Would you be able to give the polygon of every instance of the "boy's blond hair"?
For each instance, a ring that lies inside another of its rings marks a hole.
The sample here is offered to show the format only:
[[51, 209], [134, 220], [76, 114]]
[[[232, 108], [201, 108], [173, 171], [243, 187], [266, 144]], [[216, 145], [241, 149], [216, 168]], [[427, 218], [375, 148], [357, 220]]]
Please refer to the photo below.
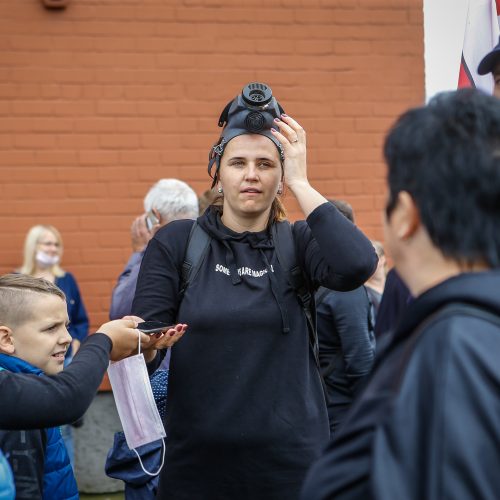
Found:
[[32, 312], [32, 301], [36, 294], [55, 295], [65, 301], [66, 299], [64, 292], [53, 283], [44, 279], [21, 274], [7, 274], [0, 277], [0, 325], [4, 325], [13, 328], [20, 325], [25, 321], [31, 318]]

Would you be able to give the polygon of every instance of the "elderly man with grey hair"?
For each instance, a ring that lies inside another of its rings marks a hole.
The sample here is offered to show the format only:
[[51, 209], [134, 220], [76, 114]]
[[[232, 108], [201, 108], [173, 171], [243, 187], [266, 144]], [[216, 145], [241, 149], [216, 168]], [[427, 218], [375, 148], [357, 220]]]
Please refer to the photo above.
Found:
[[176, 179], [161, 179], [149, 190], [144, 199], [144, 205], [145, 213], [136, 218], [131, 227], [131, 239], [133, 252], [113, 291], [110, 309], [110, 319], [118, 319], [131, 313], [132, 303], [134, 297], [138, 275], [145, 249], [149, 241], [158, 229], [174, 220], [185, 219], [195, 219], [198, 215], [198, 197], [192, 188], [184, 182]]

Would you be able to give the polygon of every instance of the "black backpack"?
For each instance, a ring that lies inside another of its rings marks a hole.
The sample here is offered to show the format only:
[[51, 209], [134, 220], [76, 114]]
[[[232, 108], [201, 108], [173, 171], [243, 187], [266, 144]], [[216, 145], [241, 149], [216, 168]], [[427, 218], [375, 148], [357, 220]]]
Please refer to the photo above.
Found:
[[[287, 220], [272, 225], [271, 232], [277, 255], [278, 261], [285, 274], [287, 280], [294, 290], [306, 317], [307, 321], [310, 345], [319, 369], [319, 351], [316, 324], [315, 302], [306, 284], [306, 280], [297, 262], [292, 226]], [[180, 291], [181, 297], [196, 277], [208, 252], [209, 245], [212, 238], [205, 232], [196, 220], [191, 229], [181, 270], [181, 286]]]

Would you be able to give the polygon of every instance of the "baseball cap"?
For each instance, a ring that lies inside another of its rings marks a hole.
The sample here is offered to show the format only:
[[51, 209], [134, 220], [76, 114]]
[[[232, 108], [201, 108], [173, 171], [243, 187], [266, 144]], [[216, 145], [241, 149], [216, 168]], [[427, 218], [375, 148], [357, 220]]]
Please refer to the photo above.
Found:
[[495, 68], [495, 67], [500, 61], [500, 36], [499, 39], [499, 43], [487, 54], [483, 58], [479, 64], [477, 71], [479, 75], [485, 75], [492, 72]]

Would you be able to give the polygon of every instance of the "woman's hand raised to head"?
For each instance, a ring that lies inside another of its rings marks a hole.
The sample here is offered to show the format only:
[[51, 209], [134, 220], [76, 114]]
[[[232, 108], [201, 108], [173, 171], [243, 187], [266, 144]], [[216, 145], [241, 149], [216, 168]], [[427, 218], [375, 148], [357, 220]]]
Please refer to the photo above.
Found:
[[275, 118], [275, 123], [278, 129], [271, 129], [273, 134], [281, 143], [285, 154], [284, 171], [284, 179], [287, 186], [293, 191], [294, 187], [297, 183], [308, 183], [307, 174], [306, 147], [306, 131], [292, 118], [284, 114], [280, 118]]
[[295, 120], [288, 116], [283, 114], [280, 119], [276, 118], [275, 121], [280, 130], [271, 129], [273, 134], [281, 143], [285, 154], [284, 171], [284, 179], [285, 183], [290, 189], [298, 201], [306, 218], [315, 208], [328, 201], [310, 185], [307, 176], [306, 145], [306, 135], [305, 131]]

